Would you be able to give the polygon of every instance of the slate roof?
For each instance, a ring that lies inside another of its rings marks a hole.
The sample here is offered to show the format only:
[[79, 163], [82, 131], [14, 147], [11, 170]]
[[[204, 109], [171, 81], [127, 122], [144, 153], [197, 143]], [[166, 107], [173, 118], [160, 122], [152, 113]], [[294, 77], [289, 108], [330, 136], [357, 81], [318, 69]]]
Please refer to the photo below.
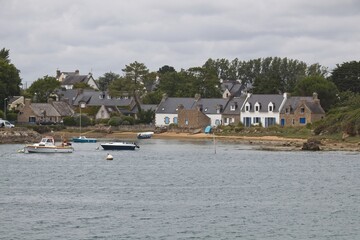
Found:
[[65, 102], [61, 101], [53, 101], [52, 104], [53, 106], [61, 116], [71, 116], [75, 113], [74, 112], [70, 106], [70, 105]]
[[[223, 114], [236, 115], [240, 114], [241, 108], [245, 101], [246, 97], [246, 95], [244, 95], [240, 97], [235, 97], [228, 101], [228, 102], [223, 112]], [[232, 106], [235, 105], [237, 106], [235, 110], [233, 111], [230, 110], [231, 106]]]
[[233, 80], [226, 80], [225, 82], [224, 80], [222, 84], [221, 82], [221, 89], [223, 93], [226, 89], [227, 89], [233, 97], [240, 97], [241, 93], [241, 90], [244, 88], [240, 82]]
[[88, 106], [103, 106], [101, 105], [110, 106], [127, 106], [132, 105], [133, 101], [133, 98], [126, 98], [128, 99], [122, 98], [115, 98], [113, 97], [109, 99], [109, 95], [107, 92], [103, 92], [91, 90], [85, 90], [77, 96], [73, 103], [73, 105], [78, 106], [80, 101], [81, 102], [85, 102]]
[[87, 75], [76, 75], [70, 74], [72, 75], [67, 75], [61, 84], [62, 85], [74, 85], [74, 84], [83, 82], [86, 83], [88, 82], [89, 76]]
[[[259, 103], [261, 107], [259, 112], [268, 112], [268, 106], [271, 101], [274, 105], [273, 113], [274, 112], [279, 112], [279, 108], [284, 99], [283, 95], [267, 94], [251, 94], [251, 95], [247, 100], [251, 105], [251, 107], [250, 112], [254, 112], [255, 110], [254, 106], [257, 101]], [[245, 108], [244, 107], [241, 111], [241, 112], [245, 112]]]
[[55, 117], [61, 117], [61, 116], [53, 106], [49, 103], [32, 103], [30, 106], [34, 113], [38, 116], [44, 116], [44, 110], [46, 116]]
[[70, 105], [75, 99], [79, 92], [79, 90], [77, 89], [70, 89], [64, 90], [60, 89], [55, 92], [59, 97], [60, 100], [66, 99], [70, 99], [69, 100]]
[[315, 102], [313, 98], [314, 97], [304, 96], [306, 97], [298, 96], [290, 96], [286, 101], [284, 105], [284, 107], [281, 111], [281, 113], [285, 113], [285, 109], [289, 106], [291, 106], [292, 112], [297, 108], [302, 101], [304, 101], [306, 106], [310, 109], [312, 113], [319, 114], [325, 114], [325, 112], [321, 106], [321, 105]]
[[184, 109], [190, 109], [193, 107], [195, 100], [194, 98], [173, 98], [169, 97], [171, 98], [167, 98], [164, 100], [162, 100], [157, 108], [156, 113], [163, 113], [176, 114], [177, 112], [177, 110], [180, 104], [183, 105]]
[[191, 108], [196, 108], [200, 103], [202, 106], [202, 112], [206, 114], [218, 114], [217, 110], [220, 104], [221, 106], [222, 104], [222, 108], [220, 113], [223, 111], [226, 106], [227, 102], [229, 101], [228, 99], [218, 98], [206, 98], [202, 99], [202, 97], [199, 101], [195, 102], [193, 107]]

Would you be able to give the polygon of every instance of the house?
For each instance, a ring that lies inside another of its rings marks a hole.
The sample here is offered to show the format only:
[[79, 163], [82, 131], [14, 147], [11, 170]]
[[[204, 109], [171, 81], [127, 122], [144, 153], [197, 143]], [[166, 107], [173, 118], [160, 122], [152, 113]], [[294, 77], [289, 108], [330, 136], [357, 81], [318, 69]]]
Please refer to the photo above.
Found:
[[159, 127], [167, 126], [171, 124], [177, 124], [178, 122], [178, 111], [180, 106], [182, 110], [183, 109], [192, 109], [193, 106], [195, 101], [193, 98], [170, 98], [165, 94], [162, 99], [157, 108], [155, 112], [155, 125]]
[[107, 119], [111, 118], [114, 114], [119, 115], [121, 114], [120, 110], [115, 106], [108, 106], [102, 105], [98, 111], [95, 116], [95, 119]]
[[312, 97], [302, 97], [296, 96], [287, 98], [283, 107], [280, 112], [280, 126], [303, 126], [309, 123], [314, 123], [312, 122], [318, 121], [325, 117], [325, 112], [320, 104], [320, 99], [319, 101], [318, 96], [315, 92]]
[[[196, 95], [195, 98], [169, 98], [165, 96], [160, 103], [155, 113], [155, 126], [166, 126], [170, 124], [178, 124], [179, 117], [182, 120], [180, 126], [192, 127], [195, 126], [202, 125], [205, 120], [207, 125], [217, 126], [222, 124], [222, 113], [228, 101], [228, 99], [219, 98], [205, 99], [200, 98], [200, 95]], [[194, 119], [198, 119], [195, 122], [194, 123]], [[199, 123], [199, 119], [203, 120]], [[179, 110], [181, 110], [181, 115], [179, 111]], [[203, 116], [204, 114], [206, 118]], [[192, 119], [193, 121], [189, 121]]]
[[24, 105], [24, 97], [22, 96], [14, 96], [13, 98], [12, 96], [8, 102], [8, 104], [7, 109], [12, 110], [17, 110], [21, 109]]
[[179, 105], [178, 116], [178, 125], [180, 128], [197, 129], [199, 128], [203, 129], [211, 124], [211, 120], [207, 115], [202, 112], [199, 106], [197, 108], [193, 109], [186, 109], [181, 105], [180, 107]]
[[246, 99], [246, 95], [243, 95], [239, 97], [230, 98], [230, 99], [226, 105], [223, 112], [222, 113], [222, 123], [223, 125], [238, 124], [240, 121], [241, 123], [240, 117], [240, 113], [241, 109], [243, 106]]
[[54, 102], [50, 100], [48, 103], [32, 103], [30, 99], [25, 99], [23, 107], [19, 110], [17, 121], [20, 123], [58, 123], [62, 122], [63, 118], [69, 116], [73, 116], [74, 112], [69, 104], [65, 102]]
[[226, 81], [220, 80], [221, 85], [222, 97], [225, 98], [236, 97], [240, 97], [242, 92], [242, 88], [243, 88], [240, 81], [230, 80], [224, 80]]
[[91, 87], [96, 90], [99, 90], [98, 86], [92, 75], [92, 73], [90, 73], [86, 75], [80, 75], [79, 70], [77, 70], [74, 72], [60, 72], [60, 70], [57, 70], [56, 79], [61, 82], [61, 86], [66, 89], [73, 89], [74, 85], [79, 83], [83, 83], [87, 84]]
[[244, 104], [241, 110], [240, 115], [241, 120], [244, 126], [248, 127], [252, 125], [260, 125], [264, 127], [268, 127], [276, 124], [280, 124], [280, 111], [283, 105], [287, 98], [288, 94], [284, 92], [284, 95], [264, 94], [254, 94], [248, 93]]

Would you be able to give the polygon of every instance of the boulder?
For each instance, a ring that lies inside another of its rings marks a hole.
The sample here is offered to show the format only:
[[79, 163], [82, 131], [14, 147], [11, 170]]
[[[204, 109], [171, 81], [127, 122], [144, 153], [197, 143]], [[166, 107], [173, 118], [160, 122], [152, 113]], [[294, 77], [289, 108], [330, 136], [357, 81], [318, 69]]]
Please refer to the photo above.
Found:
[[308, 139], [307, 141], [303, 143], [302, 150], [309, 151], [317, 151], [321, 150], [320, 148], [321, 142], [319, 140], [313, 139]]

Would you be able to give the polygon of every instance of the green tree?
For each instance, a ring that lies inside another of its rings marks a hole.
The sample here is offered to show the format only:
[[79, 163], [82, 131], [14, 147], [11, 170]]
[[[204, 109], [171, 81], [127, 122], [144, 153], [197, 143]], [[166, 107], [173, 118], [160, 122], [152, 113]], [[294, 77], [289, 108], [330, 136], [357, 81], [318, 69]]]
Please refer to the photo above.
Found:
[[79, 83], [75, 83], [73, 86], [73, 89], [93, 89], [88, 83], [82, 82], [77, 82]]
[[163, 67], [159, 68], [158, 73], [160, 74], [164, 74], [168, 72], [176, 72], [175, 68], [171, 66], [165, 65]]
[[109, 73], [105, 73], [101, 78], [100, 76], [97, 82], [99, 87], [100, 92], [101, 91], [105, 91], [108, 90], [108, 86], [115, 80], [120, 78], [120, 75], [117, 74], [112, 72], [107, 72]]
[[9, 57], [9, 50], [8, 50], [4, 48], [0, 50], [0, 106], [4, 106], [4, 101], [7, 101], [11, 95], [12, 96], [19, 95], [20, 93], [20, 87], [21, 83], [20, 72], [11, 62], [10, 58]]
[[47, 102], [47, 101], [50, 96], [56, 89], [60, 88], [61, 82], [57, 81], [55, 77], [52, 77], [47, 75], [42, 78], [40, 78], [33, 82], [31, 86], [28, 88], [27, 92], [33, 97], [36, 102]]
[[311, 76], [305, 78], [298, 82], [292, 95], [299, 96], [311, 96], [315, 92], [317, 93], [320, 100], [321, 105], [325, 111], [328, 111], [333, 105], [337, 103], [338, 99], [338, 90], [335, 84], [332, 82], [326, 79], [322, 76]]
[[335, 69], [332, 72], [332, 74], [330, 78], [335, 84], [339, 90], [340, 91], [351, 91], [356, 93], [360, 93], [360, 61], [352, 61], [350, 62], [346, 62], [340, 65], [337, 65]]

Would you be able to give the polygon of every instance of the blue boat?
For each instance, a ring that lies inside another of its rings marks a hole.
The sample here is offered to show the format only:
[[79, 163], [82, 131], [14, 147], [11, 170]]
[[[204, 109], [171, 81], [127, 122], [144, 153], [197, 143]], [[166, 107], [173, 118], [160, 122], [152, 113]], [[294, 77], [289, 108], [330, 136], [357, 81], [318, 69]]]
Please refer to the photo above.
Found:
[[84, 136], [78, 136], [80, 137], [75, 138], [77, 137], [72, 138], [72, 141], [78, 143], [96, 143], [97, 141], [97, 139], [93, 138], [88, 138]]

